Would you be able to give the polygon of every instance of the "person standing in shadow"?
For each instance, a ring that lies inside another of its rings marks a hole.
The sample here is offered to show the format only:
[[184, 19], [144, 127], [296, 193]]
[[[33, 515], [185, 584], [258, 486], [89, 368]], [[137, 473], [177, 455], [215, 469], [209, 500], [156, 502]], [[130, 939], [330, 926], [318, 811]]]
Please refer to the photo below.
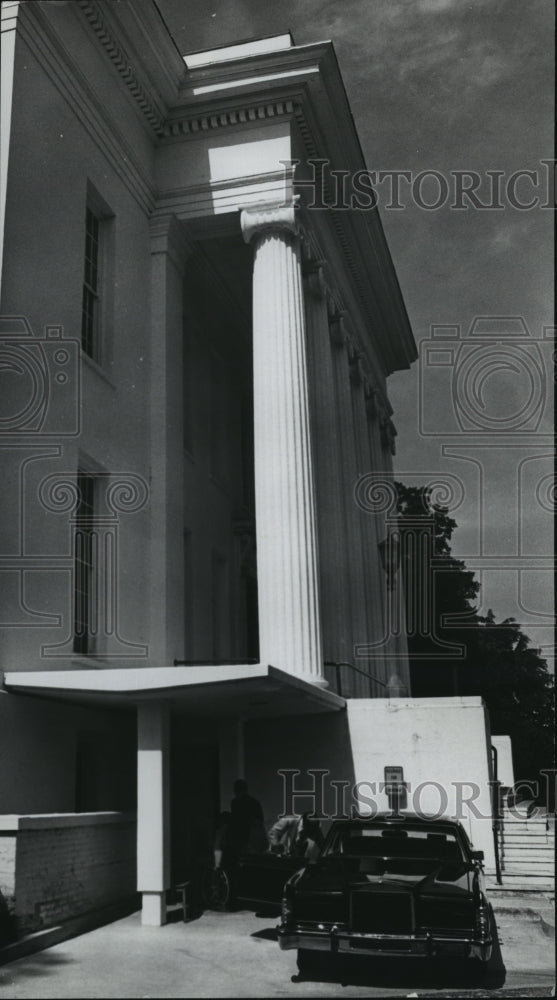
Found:
[[237, 779], [234, 784], [234, 796], [231, 801], [230, 816], [227, 833], [228, 844], [231, 855], [237, 859], [241, 854], [250, 853], [260, 853], [267, 849], [267, 838], [265, 830], [263, 810], [258, 800], [249, 794], [247, 782], [243, 779]]

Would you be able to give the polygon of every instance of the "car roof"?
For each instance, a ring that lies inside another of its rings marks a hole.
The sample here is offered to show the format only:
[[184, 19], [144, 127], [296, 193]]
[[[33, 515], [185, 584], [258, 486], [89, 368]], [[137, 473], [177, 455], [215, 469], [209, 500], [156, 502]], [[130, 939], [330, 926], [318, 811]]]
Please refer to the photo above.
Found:
[[454, 818], [445, 815], [402, 812], [398, 814], [394, 814], [391, 812], [381, 812], [369, 817], [361, 816], [356, 816], [349, 818], [333, 820], [334, 824], [357, 823], [365, 824], [384, 823], [391, 823], [398, 826], [406, 824], [429, 826], [433, 825], [451, 827], [451, 828], [458, 827], [461, 831], [463, 828], [460, 822]]

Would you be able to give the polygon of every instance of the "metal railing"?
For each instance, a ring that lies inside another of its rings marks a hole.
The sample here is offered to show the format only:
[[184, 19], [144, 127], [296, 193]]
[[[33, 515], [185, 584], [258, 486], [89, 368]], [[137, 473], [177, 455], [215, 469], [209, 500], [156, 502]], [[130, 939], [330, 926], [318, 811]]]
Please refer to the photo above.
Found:
[[498, 779], [498, 755], [497, 748], [491, 744], [491, 749], [493, 762], [492, 809], [493, 818], [492, 823], [495, 860], [496, 880], [498, 885], [502, 884], [502, 877], [500, 855], [501, 810], [501, 783]]
[[348, 661], [324, 661], [324, 666], [331, 666], [335, 668], [336, 693], [342, 697], [343, 695], [342, 688], [341, 667], [347, 667], [353, 671], [367, 678], [370, 690], [370, 696], [373, 696], [373, 682], [384, 688], [389, 686], [385, 683]]
[[174, 659], [173, 666], [225, 666], [248, 665], [256, 665], [260, 662], [258, 658], [253, 658], [243, 657], [241, 658], [209, 659], [204, 660], [196, 659]]

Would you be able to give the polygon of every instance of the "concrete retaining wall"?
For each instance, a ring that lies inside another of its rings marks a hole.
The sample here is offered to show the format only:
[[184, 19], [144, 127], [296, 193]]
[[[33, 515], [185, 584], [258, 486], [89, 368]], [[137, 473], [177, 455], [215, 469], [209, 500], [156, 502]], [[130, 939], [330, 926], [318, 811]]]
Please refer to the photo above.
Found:
[[[480, 697], [449, 697], [438, 698], [350, 700], [347, 707], [356, 782], [376, 783], [377, 789], [384, 780], [384, 769], [386, 765], [403, 767], [404, 781], [409, 784], [407, 810], [426, 813], [458, 815], [476, 849], [484, 850], [486, 869], [492, 869], [495, 865], [491, 815], [491, 770], [489, 722], [486, 707]], [[388, 800], [384, 791], [374, 796], [380, 810], [388, 809]]]
[[503, 787], [512, 788], [515, 783], [511, 740], [510, 736], [504, 735], [493, 735], [491, 738], [492, 745], [496, 748], [498, 759], [498, 779]]
[[[385, 779], [384, 768], [389, 765], [402, 767], [404, 781], [408, 783], [407, 810], [450, 815], [460, 814], [461, 821], [475, 847], [484, 851], [486, 868], [493, 871], [494, 857], [491, 812], [491, 776], [489, 723], [485, 706], [480, 697], [348, 699], [346, 712], [286, 719], [269, 719], [245, 724], [245, 769], [251, 792], [261, 801], [268, 827], [283, 809], [284, 778], [278, 773], [280, 769], [300, 770], [293, 780], [294, 790], [313, 788], [315, 780], [309, 769], [324, 769], [328, 772], [323, 781], [325, 814], [334, 814], [338, 804], [334, 782], [346, 782], [344, 798], [346, 813], [358, 804], [363, 816], [370, 811], [365, 798], [372, 801], [374, 811], [389, 811], [389, 801], [382, 785]], [[234, 734], [221, 745], [221, 760], [228, 758], [240, 767]], [[314, 797], [298, 795], [293, 804], [296, 811], [312, 810], [315, 803]], [[352, 791], [360, 782], [360, 796]], [[228, 767], [227, 775], [229, 783], [232, 775]], [[223, 808], [228, 807], [223, 793]]]

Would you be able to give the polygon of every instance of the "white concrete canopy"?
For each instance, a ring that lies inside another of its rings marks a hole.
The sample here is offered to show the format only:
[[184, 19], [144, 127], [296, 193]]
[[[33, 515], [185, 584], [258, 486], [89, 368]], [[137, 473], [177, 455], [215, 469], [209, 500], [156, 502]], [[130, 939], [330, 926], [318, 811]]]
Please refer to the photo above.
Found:
[[137, 766], [138, 817], [137, 828], [137, 887], [142, 896], [142, 924], [160, 926], [166, 922], [166, 892], [170, 886], [170, 816], [169, 781], [170, 717], [172, 712], [198, 717], [228, 719], [238, 726], [239, 720], [269, 716], [279, 717], [338, 711], [346, 707], [344, 699], [314, 684], [267, 664], [225, 666], [178, 666], [170, 667], [52, 671], [9, 672], [4, 675], [4, 686], [11, 692], [95, 705], [136, 708], [138, 721]]
[[234, 718], [240, 715], [245, 718], [329, 712], [343, 709], [346, 703], [343, 698], [289, 673], [266, 664], [225, 666], [190, 666], [52, 671], [6, 672], [4, 682], [6, 690], [74, 702], [119, 707], [130, 707], [148, 701], [166, 702], [178, 711], [206, 717]]

